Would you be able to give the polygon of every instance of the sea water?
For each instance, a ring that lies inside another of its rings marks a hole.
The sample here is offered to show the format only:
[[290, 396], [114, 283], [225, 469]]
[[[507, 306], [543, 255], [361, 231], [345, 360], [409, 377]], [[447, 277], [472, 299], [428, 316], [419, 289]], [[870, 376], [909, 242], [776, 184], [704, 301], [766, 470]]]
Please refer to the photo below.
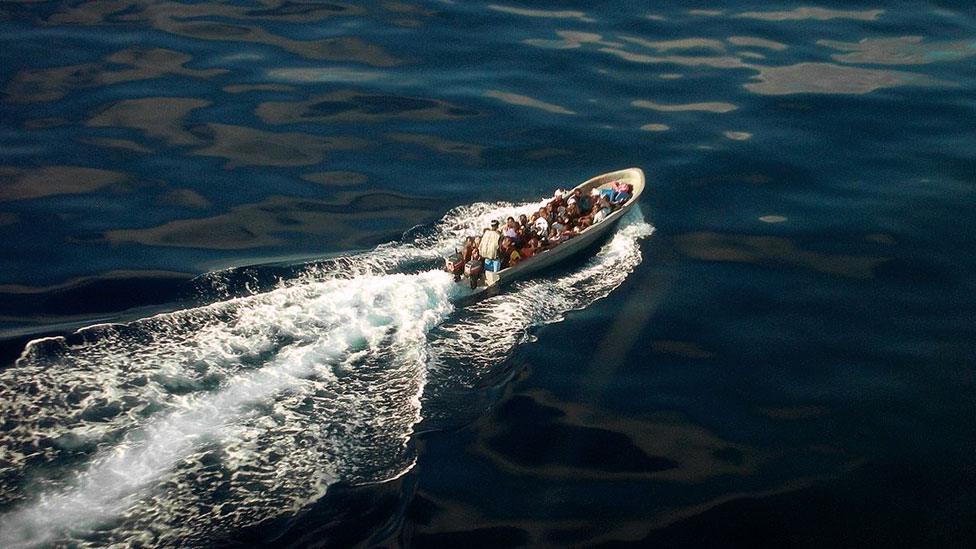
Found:
[[[866, 4], [487, 2], [128, 2], [3, 2], [0, 10], [0, 545], [459, 546], [971, 546], [976, 538], [974, 345], [973, 220], [976, 18], [968, 5], [941, 2]], [[531, 210], [555, 189], [631, 165], [644, 168], [649, 184], [640, 204], [593, 253], [474, 303], [439, 267], [440, 258], [496, 218]]]

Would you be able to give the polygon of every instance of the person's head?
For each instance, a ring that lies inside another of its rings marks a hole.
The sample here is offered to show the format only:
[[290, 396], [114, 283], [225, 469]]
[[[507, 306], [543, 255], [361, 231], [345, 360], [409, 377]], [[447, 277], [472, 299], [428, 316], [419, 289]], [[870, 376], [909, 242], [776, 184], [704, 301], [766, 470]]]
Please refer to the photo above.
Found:
[[471, 257], [473, 259], [480, 259], [480, 252], [478, 248], [474, 248], [472, 252]]
[[577, 188], [573, 190], [572, 195], [573, 197], [578, 199], [582, 194], [581, 190]]
[[508, 225], [509, 224], [510, 225], [515, 223], [515, 221], [514, 217], [510, 216], [509, 216], [506, 221]]
[[521, 214], [519, 217], [519, 219], [520, 223], [525, 224], [528, 220], [527, 216], [525, 214]]
[[498, 228], [499, 224], [500, 223], [496, 220], [492, 220], [490, 224], [490, 226], [492, 230], [496, 230]]

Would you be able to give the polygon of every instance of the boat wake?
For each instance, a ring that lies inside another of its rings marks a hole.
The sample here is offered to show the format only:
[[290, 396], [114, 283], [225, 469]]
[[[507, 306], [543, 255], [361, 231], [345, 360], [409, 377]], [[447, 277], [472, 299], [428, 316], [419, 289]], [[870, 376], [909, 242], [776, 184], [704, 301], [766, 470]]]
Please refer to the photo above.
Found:
[[444, 412], [437, 395], [476, 385], [496, 370], [537, 325], [560, 320], [567, 311], [583, 308], [615, 289], [642, 260], [637, 240], [653, 232], [636, 207], [591, 260], [564, 273], [517, 283], [503, 293], [458, 310], [451, 304], [469, 290], [431, 266], [460, 240], [500, 215], [532, 210], [537, 204], [476, 204], [455, 209], [434, 226], [408, 241], [380, 246], [371, 251], [293, 267], [293, 275], [270, 282], [239, 285], [240, 271], [208, 274], [205, 284], [226, 296], [204, 306], [159, 315], [125, 324], [91, 326], [66, 337], [38, 339], [29, 343], [15, 365], [0, 372], [0, 400], [5, 406], [0, 444], [0, 546], [144, 544], [205, 545], [216, 537], [300, 511], [336, 482], [359, 483], [384, 481], [402, 474], [414, 464], [411, 436], [420, 420]]

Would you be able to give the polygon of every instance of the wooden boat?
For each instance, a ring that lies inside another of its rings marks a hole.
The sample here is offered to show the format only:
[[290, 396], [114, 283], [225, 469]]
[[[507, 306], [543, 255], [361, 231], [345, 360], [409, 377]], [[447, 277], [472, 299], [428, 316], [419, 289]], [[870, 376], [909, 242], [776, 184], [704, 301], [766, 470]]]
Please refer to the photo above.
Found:
[[645, 178], [642, 170], [638, 168], [629, 168], [600, 175], [587, 180], [570, 190], [580, 189], [584, 195], [589, 195], [592, 189], [609, 189], [613, 183], [619, 181], [630, 184], [633, 192], [629, 200], [606, 217], [603, 221], [594, 224], [581, 231], [578, 235], [551, 248], [540, 252], [519, 262], [514, 266], [495, 272], [485, 272], [483, 286], [478, 286], [477, 291], [493, 287], [497, 287], [553, 266], [579, 253], [589, 249], [610, 233], [619, 220], [637, 203], [645, 187]]

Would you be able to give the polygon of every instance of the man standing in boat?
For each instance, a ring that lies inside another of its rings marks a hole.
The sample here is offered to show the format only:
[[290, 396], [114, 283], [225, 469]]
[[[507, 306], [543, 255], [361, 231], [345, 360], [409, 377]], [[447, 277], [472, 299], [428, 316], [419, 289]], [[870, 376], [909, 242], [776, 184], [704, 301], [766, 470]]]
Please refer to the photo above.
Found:
[[488, 260], [497, 261], [499, 254], [499, 244], [501, 235], [498, 229], [499, 224], [497, 220], [493, 220], [490, 227], [484, 230], [479, 247], [480, 254], [484, 260]]

